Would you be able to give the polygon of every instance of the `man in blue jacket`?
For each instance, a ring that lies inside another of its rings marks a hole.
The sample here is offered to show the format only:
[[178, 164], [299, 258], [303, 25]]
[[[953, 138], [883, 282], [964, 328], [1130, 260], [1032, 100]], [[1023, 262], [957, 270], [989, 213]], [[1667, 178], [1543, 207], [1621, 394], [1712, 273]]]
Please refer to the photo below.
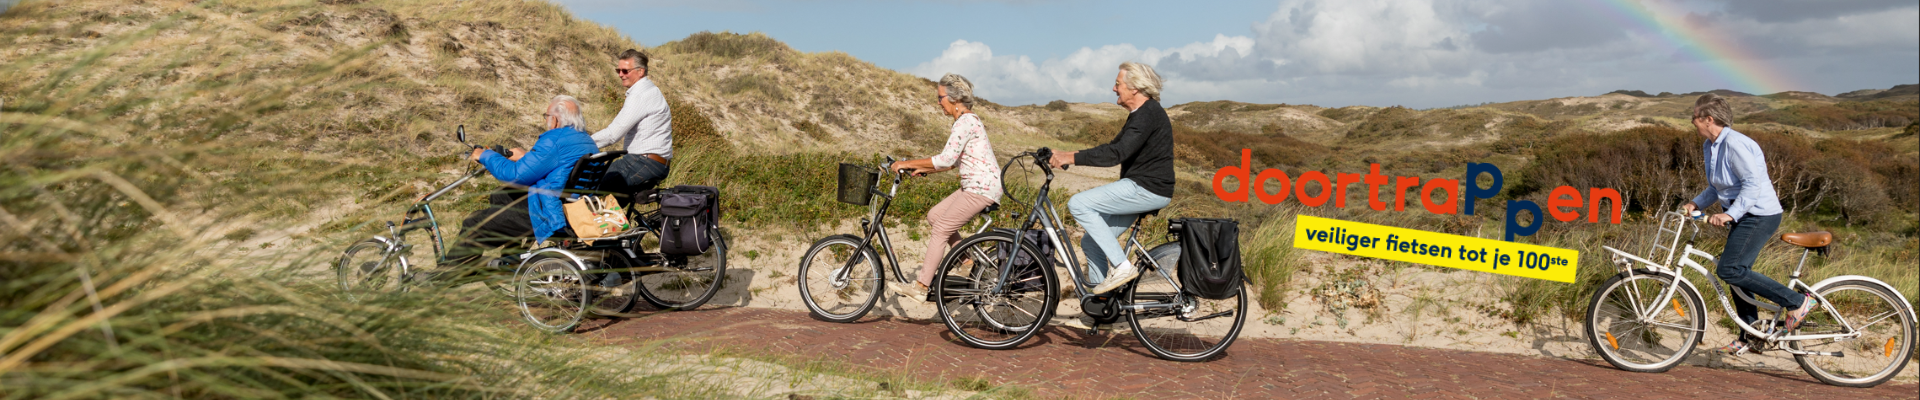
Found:
[[586, 125], [577, 99], [561, 94], [550, 102], [544, 115], [547, 131], [541, 134], [531, 150], [511, 149], [511, 156], [484, 149], [475, 149], [470, 158], [484, 166], [491, 175], [511, 187], [526, 189], [497, 192], [490, 196], [490, 207], [474, 212], [465, 219], [464, 230], [440, 265], [451, 266], [473, 262], [487, 249], [514, 246], [523, 238], [532, 237], [536, 243], [555, 237], [571, 237], [560, 196], [566, 180], [579, 158], [599, 152], [590, 134], [583, 130]]

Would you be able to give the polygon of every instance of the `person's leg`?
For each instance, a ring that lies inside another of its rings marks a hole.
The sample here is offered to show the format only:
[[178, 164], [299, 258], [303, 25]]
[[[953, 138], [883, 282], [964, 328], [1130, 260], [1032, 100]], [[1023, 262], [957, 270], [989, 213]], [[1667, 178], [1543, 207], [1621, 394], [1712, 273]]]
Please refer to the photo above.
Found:
[[609, 167], [607, 176], [603, 178], [602, 189], [606, 191], [618, 193], [633, 193], [655, 188], [668, 175], [668, 167], [645, 156], [634, 154], [628, 154], [616, 159]]
[[1138, 214], [1167, 207], [1171, 199], [1153, 194], [1129, 180], [1124, 179], [1079, 193], [1069, 199], [1069, 210], [1079, 224], [1087, 231], [1081, 242], [1082, 251], [1088, 259], [1089, 283], [1104, 282], [1108, 267], [1129, 266], [1123, 245], [1118, 241], [1118, 237], [1135, 219]]
[[993, 203], [989, 198], [973, 193], [957, 190], [930, 210], [926, 219], [929, 225], [930, 234], [922, 266], [917, 276], [917, 282], [923, 285], [930, 285], [948, 248], [956, 244], [962, 239], [959, 230], [982, 210]]
[[[1788, 309], [1800, 308], [1804, 296], [1770, 278], [1750, 269], [1760, 251], [1778, 227], [1782, 215], [1762, 216], [1749, 215], [1735, 222], [1729, 232], [1726, 246], [1716, 262], [1716, 275], [1728, 284], [1745, 290], [1751, 294], [1765, 298]], [[1741, 320], [1750, 324], [1757, 320], [1757, 307], [1738, 299], [1732, 299], [1736, 306], [1736, 313]]]
[[524, 196], [518, 200], [506, 205], [486, 208], [470, 214], [464, 221], [464, 229], [448, 249], [446, 256], [440, 263], [444, 266], [451, 267], [469, 263], [480, 257], [485, 250], [493, 248], [505, 248], [517, 245], [524, 238], [532, 236], [533, 229]]

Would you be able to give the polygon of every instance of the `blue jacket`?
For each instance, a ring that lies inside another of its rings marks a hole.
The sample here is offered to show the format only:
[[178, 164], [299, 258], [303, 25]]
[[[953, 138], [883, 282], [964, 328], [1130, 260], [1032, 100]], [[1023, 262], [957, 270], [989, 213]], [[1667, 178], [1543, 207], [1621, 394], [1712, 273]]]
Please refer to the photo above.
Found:
[[568, 226], [560, 198], [556, 196], [563, 188], [576, 162], [582, 157], [596, 153], [598, 149], [588, 133], [569, 127], [562, 127], [542, 133], [528, 154], [517, 162], [490, 150], [484, 152], [478, 161], [497, 179], [517, 185], [529, 187], [528, 207], [536, 241], [544, 241], [558, 230]]

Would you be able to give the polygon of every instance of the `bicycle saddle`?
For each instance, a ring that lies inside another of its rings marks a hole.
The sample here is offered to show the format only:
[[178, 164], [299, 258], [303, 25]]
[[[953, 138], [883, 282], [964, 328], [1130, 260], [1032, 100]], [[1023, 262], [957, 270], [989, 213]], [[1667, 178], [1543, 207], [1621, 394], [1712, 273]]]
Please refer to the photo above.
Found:
[[1157, 216], [1161, 209], [1156, 209], [1144, 212], [1139, 214], [1139, 218], [1145, 219], [1144, 218]]
[[1833, 239], [1833, 235], [1829, 232], [1820, 232], [1788, 233], [1780, 235], [1781, 240], [1787, 243], [1806, 248], [1818, 248], [1825, 247], [1832, 243]]
[[984, 215], [988, 215], [993, 213], [999, 210], [1001, 204], [995, 203], [996, 204], [991, 204], [978, 213]]

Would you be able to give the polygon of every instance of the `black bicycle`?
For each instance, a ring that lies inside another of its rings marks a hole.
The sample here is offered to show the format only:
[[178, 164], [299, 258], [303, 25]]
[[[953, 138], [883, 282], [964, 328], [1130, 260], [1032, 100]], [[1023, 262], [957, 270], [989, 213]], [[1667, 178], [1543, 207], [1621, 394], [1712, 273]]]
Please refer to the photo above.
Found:
[[[1138, 241], [1142, 221], [1159, 211], [1145, 213], [1132, 224], [1126, 242], [1133, 264], [1143, 269], [1136, 280], [1108, 294], [1094, 295], [1087, 290], [1096, 285], [1083, 279], [1082, 266], [1049, 196], [1054, 174], [1049, 164], [1053, 151], [1043, 148], [1015, 156], [1002, 171], [1009, 171], [1023, 158], [1028, 158], [1045, 173], [1046, 180], [1034, 194], [1029, 215], [1012, 229], [996, 229], [967, 238], [947, 254], [932, 290], [943, 322], [958, 338], [972, 346], [987, 349], [1012, 349], [1032, 338], [1053, 317], [1062, 291], [1053, 267], [1065, 264], [1083, 311], [1098, 323], [1114, 322], [1124, 317], [1135, 334], [1155, 356], [1174, 361], [1200, 361], [1214, 358], [1233, 343], [1245, 323], [1247, 306], [1245, 287], [1227, 299], [1206, 299], [1192, 295], [1181, 289], [1179, 261], [1181, 250], [1179, 243], [1165, 243], [1149, 248]], [[1182, 227], [1178, 223], [1168, 225], [1175, 238]]]
[[[884, 221], [904, 176], [910, 173], [905, 170], [888, 171], [892, 186], [885, 192], [879, 191], [878, 171], [886, 168], [896, 160], [889, 156], [878, 168], [847, 164], [840, 164], [838, 201], [871, 208], [869, 216], [861, 220], [863, 235], [838, 234], [819, 239], [803, 254], [798, 271], [801, 280], [799, 287], [802, 299], [814, 317], [834, 322], [851, 322], [869, 313], [884, 291], [887, 278], [884, 271], [890, 266], [895, 284], [911, 285], [915, 283], [897, 262], [893, 245], [884, 227]], [[992, 215], [999, 207], [996, 203], [981, 211], [977, 217], [985, 219], [976, 233], [986, 229], [993, 221]], [[886, 254], [883, 266], [875, 248], [876, 243]], [[882, 200], [873, 203], [875, 197]]]

